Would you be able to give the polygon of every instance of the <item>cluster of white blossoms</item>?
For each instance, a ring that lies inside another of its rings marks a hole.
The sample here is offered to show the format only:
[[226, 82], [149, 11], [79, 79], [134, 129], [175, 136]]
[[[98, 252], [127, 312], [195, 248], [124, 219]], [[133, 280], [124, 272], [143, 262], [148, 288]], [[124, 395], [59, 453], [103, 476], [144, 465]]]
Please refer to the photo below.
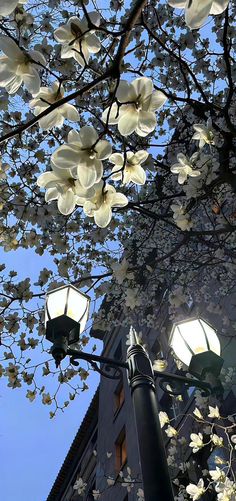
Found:
[[[236, 497], [236, 483], [228, 478], [223, 470], [217, 467], [216, 466], [216, 470], [210, 470], [209, 473], [213, 482], [215, 483], [214, 487], [217, 494], [217, 501], [235, 501]], [[200, 478], [197, 485], [190, 483], [186, 488], [187, 492], [193, 501], [200, 499], [207, 489], [204, 485], [204, 479]]]
[[138, 185], [144, 185], [146, 180], [146, 175], [145, 171], [142, 167], [141, 164], [145, 162], [150, 154], [147, 151], [141, 150], [135, 153], [130, 151], [126, 152], [126, 156], [120, 153], [116, 153], [112, 154], [109, 158], [110, 162], [114, 163], [114, 166], [112, 170], [112, 178], [115, 180], [122, 180], [122, 184], [128, 184], [132, 182]]
[[178, 227], [183, 231], [188, 231], [192, 228], [193, 224], [191, 220], [189, 215], [184, 208], [181, 203], [175, 203], [177, 204], [172, 204], [170, 208], [173, 212], [173, 218], [177, 226]]
[[140, 136], [144, 137], [153, 132], [156, 126], [156, 120], [155, 111], [159, 109], [163, 106], [167, 99], [166, 95], [161, 90], [154, 91], [152, 80], [146, 77], [135, 78], [131, 83], [123, 80], [120, 81], [116, 93], [116, 102], [115, 102], [103, 112], [102, 118], [103, 122], [112, 125], [117, 125], [120, 135], [127, 136], [135, 132]]
[[[111, 172], [111, 178], [115, 181], [121, 181], [123, 185], [127, 185], [131, 182], [138, 185], [143, 185], [146, 180], [146, 173], [142, 166], [149, 156], [148, 151], [140, 150], [135, 152], [129, 151], [123, 153], [112, 153], [112, 147], [109, 141], [100, 138], [93, 126], [83, 126], [79, 131], [71, 130], [68, 135], [68, 143], [60, 146], [53, 154], [51, 159], [52, 171], [40, 175], [38, 179], [38, 186], [46, 188], [45, 201], [57, 200], [58, 210], [65, 215], [71, 214], [77, 206], [81, 206], [86, 216], [93, 217], [96, 224], [102, 228], [108, 225], [112, 216], [112, 207], [120, 208], [128, 205], [128, 198], [122, 193], [116, 192], [115, 188], [103, 179], [104, 172], [103, 161], [108, 159], [114, 166]], [[135, 131], [143, 136], [154, 130], [156, 123], [154, 110], [163, 105], [167, 97], [162, 92], [153, 90], [153, 85], [150, 79], [143, 77], [135, 79], [132, 83], [122, 81], [119, 85], [116, 96], [119, 101], [128, 97], [130, 104], [115, 105], [120, 119], [117, 123], [122, 121], [121, 129], [124, 135]], [[75, 107], [67, 103], [54, 109], [47, 115], [39, 119], [39, 124], [43, 130], [47, 130], [55, 126], [62, 126], [65, 118], [75, 121], [79, 121], [79, 115]], [[64, 88], [55, 82], [50, 88], [41, 87], [39, 92], [30, 103], [31, 108], [35, 108], [33, 113], [37, 116], [52, 104], [63, 97]], [[103, 115], [103, 120], [110, 120], [108, 108]], [[93, 22], [99, 22], [94, 17]]]
[[218, 15], [223, 13], [226, 9], [229, 3], [229, 0], [168, 0], [168, 4], [174, 8], [185, 9], [185, 21], [187, 25], [191, 29], [198, 29], [204, 24], [207, 19], [209, 15]]
[[[101, 48], [100, 41], [94, 33], [94, 31], [89, 28], [87, 19], [85, 17], [81, 20], [77, 17], [74, 16], [69, 19], [67, 24], [61, 26], [54, 31], [54, 36], [57, 41], [62, 44], [61, 53], [61, 57], [64, 59], [73, 57], [82, 67], [88, 64], [90, 54], [94, 54], [99, 52]], [[99, 27], [100, 23], [100, 14], [94, 11], [87, 14], [94, 26]]]
[[[31, 108], [34, 108], [34, 113], [36, 117], [45, 110], [51, 105], [64, 97], [64, 87], [57, 82], [55, 82], [49, 87], [41, 87], [39, 91], [30, 102], [29, 104]], [[79, 114], [75, 107], [68, 103], [66, 103], [56, 108], [44, 117], [40, 118], [38, 122], [40, 127], [44, 130], [48, 130], [54, 127], [61, 127], [64, 123], [65, 119], [76, 122], [80, 121], [79, 120]]]
[[5, 55], [0, 57], [0, 87], [4, 87], [9, 94], [15, 94], [23, 82], [28, 91], [33, 95], [39, 92], [41, 81], [37, 70], [40, 69], [40, 65], [46, 66], [46, 62], [44, 56], [39, 51], [33, 50], [26, 51], [21, 49], [12, 39], [6, 36], [0, 36], [0, 49]]
[[178, 162], [172, 165], [170, 169], [172, 173], [177, 174], [178, 174], [178, 184], [182, 184], [187, 180], [188, 176], [193, 177], [197, 177], [201, 175], [201, 171], [194, 169], [194, 163], [197, 159], [199, 155], [197, 151], [189, 158], [180, 152], [177, 156], [177, 158]]

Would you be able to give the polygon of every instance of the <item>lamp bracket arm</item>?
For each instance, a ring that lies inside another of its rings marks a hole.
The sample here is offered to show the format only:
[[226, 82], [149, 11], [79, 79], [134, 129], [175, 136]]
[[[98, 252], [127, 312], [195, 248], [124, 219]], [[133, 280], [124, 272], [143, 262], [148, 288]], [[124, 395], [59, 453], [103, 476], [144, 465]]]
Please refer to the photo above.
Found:
[[[154, 377], [160, 379], [159, 384], [161, 388], [171, 394], [176, 395], [181, 393], [181, 387], [193, 387], [201, 389], [208, 395], [212, 393], [213, 389], [209, 383], [193, 378], [194, 379], [175, 374], [157, 371], [154, 370]], [[176, 391], [174, 387], [173, 391], [165, 389], [165, 383], [171, 383], [175, 382]]]
[[[76, 365], [78, 364], [77, 360], [84, 360], [88, 362], [93, 368], [97, 372], [101, 375], [110, 379], [122, 379], [122, 373], [121, 369], [127, 369], [128, 366], [126, 362], [118, 361], [110, 358], [75, 350], [70, 348], [66, 351], [68, 356], [69, 354], [72, 364]], [[114, 369], [114, 373], [110, 374], [110, 369]], [[98, 363], [105, 366], [102, 368], [98, 366]]]

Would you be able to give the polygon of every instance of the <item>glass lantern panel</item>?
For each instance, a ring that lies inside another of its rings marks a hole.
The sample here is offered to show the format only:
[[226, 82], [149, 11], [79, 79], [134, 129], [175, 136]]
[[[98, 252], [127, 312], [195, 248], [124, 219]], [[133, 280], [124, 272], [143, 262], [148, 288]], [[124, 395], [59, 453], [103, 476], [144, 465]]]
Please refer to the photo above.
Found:
[[176, 355], [181, 361], [187, 365], [189, 365], [191, 360], [192, 354], [188, 347], [181, 336], [181, 334], [178, 328], [178, 326], [175, 326], [173, 331], [172, 338], [170, 344], [173, 350]]
[[205, 322], [201, 320], [202, 323], [204, 327], [205, 331], [207, 335], [208, 341], [210, 348], [211, 351], [220, 356], [221, 354], [221, 347], [219, 339], [214, 329], [209, 325]]
[[68, 306], [66, 314], [75, 321], [80, 322], [80, 333], [84, 330], [86, 322], [87, 322], [89, 310], [89, 298], [80, 292], [75, 289], [71, 287], [70, 288], [68, 300]]
[[[45, 308], [45, 324], [49, 319], [53, 319], [59, 316], [64, 314], [65, 310], [65, 306], [67, 298], [67, 291], [68, 287], [63, 287], [50, 292], [47, 295], [47, 308]], [[47, 309], [49, 313], [49, 318], [48, 316]]]
[[210, 349], [218, 355], [220, 355], [220, 343], [216, 333], [212, 327], [204, 321], [199, 319], [195, 319], [178, 324], [174, 327], [171, 342], [170, 344], [178, 358], [187, 365], [189, 365], [191, 360], [192, 355], [204, 352]]

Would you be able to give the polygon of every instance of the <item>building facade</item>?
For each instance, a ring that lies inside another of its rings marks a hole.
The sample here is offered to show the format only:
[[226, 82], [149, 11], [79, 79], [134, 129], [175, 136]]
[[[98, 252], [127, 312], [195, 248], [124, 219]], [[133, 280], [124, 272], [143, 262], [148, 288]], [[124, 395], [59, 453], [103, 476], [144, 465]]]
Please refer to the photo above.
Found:
[[[101, 377], [100, 384], [50, 493], [46, 501], [94, 501], [93, 491], [98, 491], [102, 494], [99, 499], [103, 501], [137, 501], [137, 494], [142, 487], [142, 481], [139, 455], [134, 415], [126, 371], [123, 369], [123, 378], [115, 380]], [[194, 388], [184, 389], [181, 398], [172, 396], [161, 389], [156, 380], [156, 391], [159, 409], [168, 413], [172, 425], [176, 430], [180, 430], [183, 438], [183, 445], [178, 463], [190, 465], [185, 468], [176, 467], [176, 457], [169, 455], [169, 465], [172, 478], [178, 479], [183, 486], [191, 482], [197, 483], [200, 472], [199, 465], [203, 468], [214, 469], [215, 457], [222, 457], [222, 461], [227, 460], [223, 449], [206, 447], [195, 455], [193, 463], [191, 460], [191, 449], [184, 444], [184, 436], [189, 443], [190, 433], [200, 431], [191, 416], [196, 404]], [[116, 327], [110, 333], [97, 329], [93, 329], [91, 335], [103, 340], [104, 346], [103, 355], [120, 360], [125, 360], [127, 348], [127, 337], [129, 329], [124, 327]], [[156, 359], [160, 350], [166, 354], [169, 363], [168, 372], [179, 372], [168, 344], [168, 337], [163, 329], [155, 328], [149, 328], [141, 334], [152, 361]], [[220, 412], [222, 416], [236, 413], [235, 385], [229, 384], [224, 394], [224, 398], [221, 402]], [[234, 355], [236, 348], [235, 338], [227, 338], [220, 336], [220, 330], [219, 335], [222, 347], [222, 354], [226, 366], [234, 366]], [[182, 306], [182, 315], [189, 317], [194, 316], [194, 303]], [[73, 487], [75, 483], [80, 477], [87, 485], [80, 494]], [[167, 448], [171, 451], [175, 445], [174, 439], [163, 433], [163, 437]], [[168, 319], [165, 311], [159, 325], [165, 324], [168, 332], [172, 324]], [[203, 499], [207, 501], [216, 499], [213, 494], [207, 494]], [[214, 326], [214, 314], [206, 319]], [[175, 481], [173, 487], [177, 495], [178, 487]], [[130, 478], [135, 479], [134, 485], [130, 485]], [[229, 308], [229, 301], [224, 308]]]

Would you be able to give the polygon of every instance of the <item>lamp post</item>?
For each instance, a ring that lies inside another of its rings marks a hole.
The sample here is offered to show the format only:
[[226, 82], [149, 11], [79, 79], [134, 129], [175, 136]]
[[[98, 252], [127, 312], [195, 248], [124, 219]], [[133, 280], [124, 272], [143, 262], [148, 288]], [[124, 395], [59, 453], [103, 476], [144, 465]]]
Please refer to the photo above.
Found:
[[[115, 379], [122, 377], [122, 370], [126, 370], [130, 386], [135, 417], [140, 455], [145, 501], [174, 501], [162, 434], [159, 421], [155, 382], [157, 377], [162, 390], [167, 391], [165, 384], [171, 382], [171, 394], [180, 394], [180, 387], [196, 387], [201, 389], [207, 394], [213, 392], [220, 385], [216, 384], [223, 362], [220, 356], [220, 344], [215, 331], [204, 321], [200, 319], [195, 319], [185, 322], [174, 324], [171, 335], [170, 343], [176, 354], [185, 364], [189, 365], [189, 371], [195, 378], [191, 378], [165, 372], [153, 371], [152, 364], [147, 352], [139, 343], [135, 330], [131, 326], [130, 333], [130, 347], [128, 348], [126, 361], [118, 361], [110, 358], [84, 352], [70, 346], [78, 342], [87, 320], [89, 311], [90, 298], [72, 286], [64, 286], [47, 293], [45, 314], [46, 332], [46, 338], [53, 343], [51, 351], [57, 367], [64, 357], [68, 355], [73, 365], [79, 365], [78, 360], [84, 360], [90, 363], [93, 368], [105, 377]], [[111, 375], [111, 367], [114, 371]]]

